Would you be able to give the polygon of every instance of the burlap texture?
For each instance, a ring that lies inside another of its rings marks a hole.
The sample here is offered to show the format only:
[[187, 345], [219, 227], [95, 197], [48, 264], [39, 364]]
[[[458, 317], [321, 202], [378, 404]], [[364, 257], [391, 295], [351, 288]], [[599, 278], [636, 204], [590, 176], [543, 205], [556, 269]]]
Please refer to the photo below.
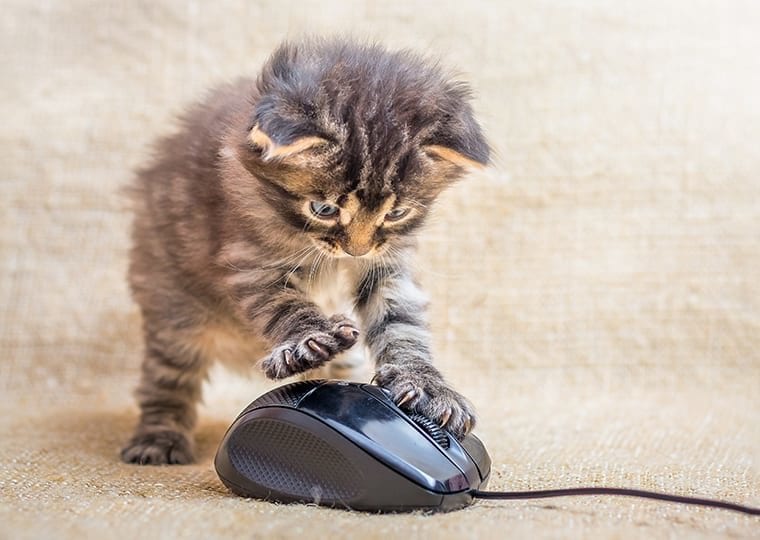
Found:
[[760, 6], [757, 2], [655, 1], [470, 2], [372, 1], [105, 2], [5, 0], [0, 17], [0, 538], [183, 538], [248, 537], [383, 538], [760, 537], [760, 520], [726, 512], [618, 498], [563, 499], [520, 503], [486, 502], [450, 515], [375, 516], [301, 506], [279, 506], [231, 497], [214, 475], [210, 461], [222, 433], [237, 412], [271, 384], [257, 376], [245, 381], [216, 370], [208, 389], [199, 432], [201, 462], [187, 467], [142, 468], [120, 464], [117, 453], [137, 417], [131, 397], [140, 362], [139, 317], [124, 283], [129, 216], [118, 193], [153, 137], [168, 130], [171, 116], [212, 84], [255, 71], [279, 40], [306, 32], [349, 32], [437, 54], [471, 81], [477, 92], [476, 107], [498, 155], [495, 166], [446, 192], [424, 237], [420, 273], [431, 296], [437, 360], [448, 377], [478, 406], [479, 430], [495, 462], [491, 488], [512, 489], [584, 485], [621, 485], [719, 497], [760, 506], [760, 33]]

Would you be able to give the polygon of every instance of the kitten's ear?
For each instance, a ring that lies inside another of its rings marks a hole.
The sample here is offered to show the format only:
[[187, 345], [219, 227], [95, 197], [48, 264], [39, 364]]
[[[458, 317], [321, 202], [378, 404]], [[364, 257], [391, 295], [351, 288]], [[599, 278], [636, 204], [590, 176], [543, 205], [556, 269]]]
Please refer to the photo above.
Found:
[[488, 158], [475, 159], [465, 154], [446, 146], [433, 144], [435, 145], [426, 145], [421, 148], [425, 153], [431, 156], [442, 159], [460, 167], [467, 169], [483, 169], [488, 163]]
[[249, 135], [249, 140], [256, 146], [262, 150], [262, 158], [267, 161], [286, 158], [298, 154], [315, 147], [328, 143], [326, 139], [316, 136], [304, 136], [293, 140], [285, 144], [278, 144], [256, 124], [252, 129]]
[[483, 134], [481, 127], [475, 119], [472, 108], [466, 101], [470, 91], [464, 86], [459, 86], [455, 95], [456, 99], [438, 128], [425, 142], [421, 148], [424, 152], [435, 159], [442, 159], [463, 169], [482, 169], [490, 163], [490, 148]]

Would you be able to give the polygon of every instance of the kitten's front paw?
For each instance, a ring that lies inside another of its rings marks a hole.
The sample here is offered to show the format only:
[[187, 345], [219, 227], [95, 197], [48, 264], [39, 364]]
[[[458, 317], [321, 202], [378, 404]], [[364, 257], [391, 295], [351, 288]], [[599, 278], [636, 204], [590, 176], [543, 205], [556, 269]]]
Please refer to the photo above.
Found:
[[186, 464], [194, 462], [191, 440], [184, 434], [166, 429], [166, 430], [137, 433], [121, 451], [121, 458], [124, 462], [145, 465]]
[[466, 398], [448, 386], [437, 370], [428, 364], [417, 364], [405, 365], [385, 364], [377, 370], [374, 380], [380, 386], [389, 390], [395, 403], [404, 410], [419, 413], [429, 418], [448, 430], [456, 437], [461, 439], [473, 429], [476, 420], [473, 406]]
[[282, 344], [274, 349], [271, 354], [261, 362], [261, 366], [267, 377], [274, 379], [281, 379], [319, 367], [331, 359], [337, 354], [352, 347], [358, 339], [359, 331], [353, 322], [341, 316], [335, 316], [330, 319], [332, 326], [328, 332], [314, 332], [307, 335], [299, 341]]

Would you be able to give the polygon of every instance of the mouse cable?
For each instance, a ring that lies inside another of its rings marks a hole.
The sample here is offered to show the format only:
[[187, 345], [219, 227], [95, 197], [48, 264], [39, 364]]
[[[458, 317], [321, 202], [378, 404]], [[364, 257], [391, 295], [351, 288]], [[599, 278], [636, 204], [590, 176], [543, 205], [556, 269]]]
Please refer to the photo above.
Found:
[[706, 506], [727, 509], [751, 515], [760, 515], [760, 508], [755, 508], [725, 501], [682, 496], [643, 490], [623, 488], [597, 487], [580, 487], [574, 488], [541, 490], [529, 491], [509, 491], [505, 492], [472, 490], [472, 495], [476, 498], [496, 500], [495, 499], [513, 500], [518, 499], [533, 499], [568, 496], [589, 495], [615, 495], [646, 498], [686, 504]]

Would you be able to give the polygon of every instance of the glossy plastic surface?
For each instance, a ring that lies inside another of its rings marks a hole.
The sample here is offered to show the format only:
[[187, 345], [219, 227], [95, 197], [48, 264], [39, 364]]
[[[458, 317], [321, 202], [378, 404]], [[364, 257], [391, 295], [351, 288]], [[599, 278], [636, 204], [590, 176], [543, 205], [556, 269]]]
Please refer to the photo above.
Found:
[[[382, 389], [375, 386], [339, 381], [307, 381], [280, 387], [259, 398], [244, 410], [229, 429], [219, 449], [215, 462], [219, 476], [231, 490], [239, 494], [286, 502], [299, 501], [375, 511], [450, 510], [463, 507], [472, 502], [471, 490], [485, 488], [490, 470], [490, 459], [481, 442], [470, 434], [461, 443], [449, 435], [449, 449], [444, 448], [394, 404]], [[350, 480], [351, 490], [342, 488], [336, 474], [324, 476], [327, 469], [338, 471], [349, 469], [355, 471]], [[322, 448], [320, 461], [315, 461], [307, 448], [297, 448], [290, 441], [310, 440], [312, 446]], [[255, 434], [284, 433], [281, 429], [272, 433], [273, 426], [280, 424], [289, 431], [278, 439], [270, 436], [269, 442]], [[241, 467], [241, 453], [259, 465]], [[264, 454], [276, 456], [262, 463]], [[324, 493], [345, 495], [324, 497]], [[258, 473], [266, 468], [267, 476]]]

